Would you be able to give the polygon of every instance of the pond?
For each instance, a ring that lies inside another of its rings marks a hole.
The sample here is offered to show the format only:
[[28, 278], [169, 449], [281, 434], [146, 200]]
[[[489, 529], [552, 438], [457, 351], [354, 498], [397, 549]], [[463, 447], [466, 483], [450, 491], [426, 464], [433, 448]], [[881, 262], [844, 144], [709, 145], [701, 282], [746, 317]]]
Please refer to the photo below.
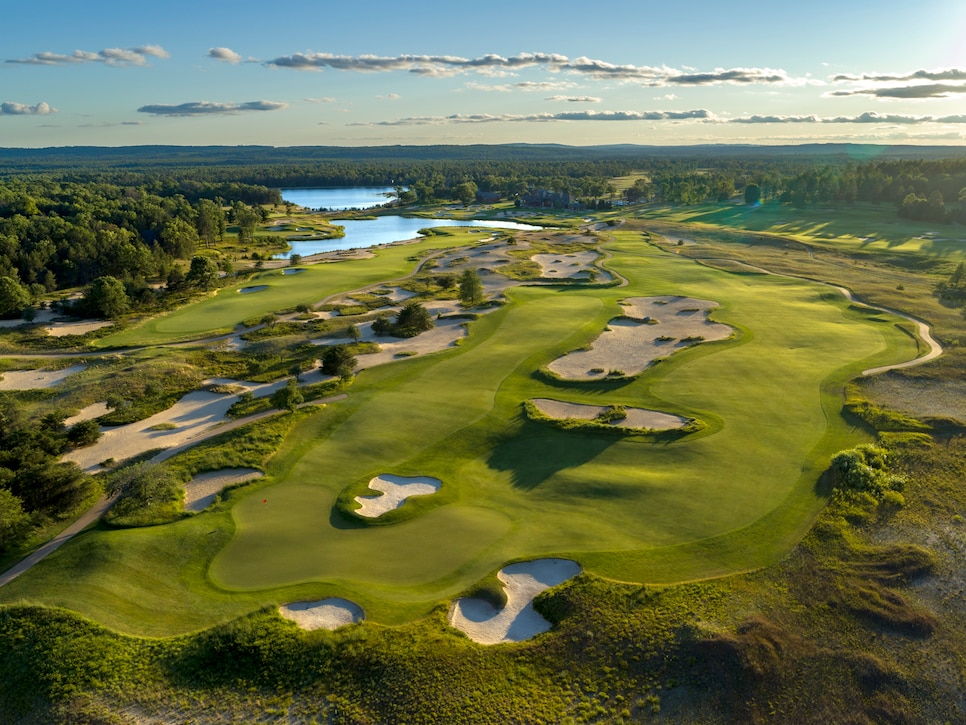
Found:
[[542, 227], [505, 221], [477, 220], [430, 219], [395, 216], [383, 216], [374, 219], [366, 220], [334, 220], [333, 223], [345, 227], [345, 236], [341, 238], [303, 241], [290, 241], [291, 249], [274, 257], [278, 259], [286, 259], [292, 254], [299, 254], [304, 257], [325, 252], [370, 247], [420, 237], [419, 230], [423, 228], [456, 226], [463, 227], [484, 227], [494, 229], [509, 229], [525, 231], [540, 231]]
[[341, 210], [354, 209], [366, 209], [382, 205], [393, 199], [395, 195], [394, 186], [381, 186], [377, 187], [342, 187], [320, 188], [302, 188], [280, 189], [284, 201], [311, 209]]

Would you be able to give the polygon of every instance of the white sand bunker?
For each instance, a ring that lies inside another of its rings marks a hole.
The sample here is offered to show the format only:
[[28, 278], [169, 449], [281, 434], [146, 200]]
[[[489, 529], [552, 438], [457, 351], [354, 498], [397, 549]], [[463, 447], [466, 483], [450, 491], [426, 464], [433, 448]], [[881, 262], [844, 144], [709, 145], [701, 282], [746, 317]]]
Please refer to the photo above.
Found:
[[64, 420], [64, 425], [71, 426], [77, 423], [98, 418], [111, 412], [105, 402], [99, 402], [87, 406], [75, 415]]
[[325, 629], [334, 630], [340, 627], [359, 622], [364, 619], [364, 612], [358, 605], [348, 600], [340, 598], [328, 598], [323, 600], [298, 602], [280, 606], [279, 611], [281, 616], [294, 622], [301, 628], [307, 630]]
[[268, 288], [268, 285], [256, 285], [254, 286], [244, 287], [239, 290], [239, 293], [244, 294], [259, 292], [264, 290]]
[[190, 481], [185, 484], [185, 510], [198, 512], [207, 508], [224, 488], [258, 478], [263, 477], [264, 473], [256, 469], [242, 468], [235, 468], [208, 472], [196, 476]]
[[44, 328], [49, 336], [60, 337], [70, 335], [83, 335], [89, 332], [113, 325], [114, 321], [78, 321], [74, 322], [55, 322]]
[[[612, 426], [633, 429], [662, 430], [673, 430], [683, 426], [689, 421], [684, 417], [652, 410], [630, 407], [625, 408], [626, 417], [606, 422]], [[531, 401], [541, 413], [555, 419], [562, 420], [569, 419], [592, 420], [609, 411], [611, 407], [571, 403], [549, 399], [538, 398]]]
[[405, 477], [383, 474], [370, 480], [369, 487], [374, 490], [382, 491], [382, 495], [371, 497], [356, 496], [355, 500], [362, 506], [354, 512], [361, 516], [375, 518], [389, 511], [399, 508], [410, 496], [427, 495], [435, 493], [439, 490], [441, 483], [439, 479], [428, 477]]
[[579, 252], [556, 255], [552, 254], [534, 254], [530, 259], [541, 266], [541, 277], [548, 279], [577, 279], [589, 277], [590, 271], [599, 255], [595, 249]]
[[538, 594], [579, 574], [582, 568], [574, 561], [554, 558], [529, 561], [506, 566], [496, 575], [504, 584], [507, 601], [502, 610], [496, 610], [489, 602], [475, 598], [457, 599], [450, 608], [449, 617], [450, 624], [464, 633], [475, 642], [486, 645], [524, 641], [550, 629], [550, 623], [533, 608], [533, 600]]
[[52, 371], [41, 370], [11, 371], [4, 372], [0, 381], [0, 390], [21, 390], [50, 388], [60, 383], [68, 377], [85, 369], [86, 365], [76, 365], [69, 367]]
[[718, 306], [716, 302], [677, 296], [662, 296], [646, 298], [631, 298], [621, 303], [625, 310], [626, 317], [614, 319], [597, 339], [590, 350], [572, 352], [552, 362], [548, 367], [553, 372], [565, 379], [599, 379], [611, 374], [635, 375], [642, 371], [657, 358], [668, 356], [677, 350], [701, 342], [727, 339], [732, 333], [732, 327], [707, 320], [707, 313]]

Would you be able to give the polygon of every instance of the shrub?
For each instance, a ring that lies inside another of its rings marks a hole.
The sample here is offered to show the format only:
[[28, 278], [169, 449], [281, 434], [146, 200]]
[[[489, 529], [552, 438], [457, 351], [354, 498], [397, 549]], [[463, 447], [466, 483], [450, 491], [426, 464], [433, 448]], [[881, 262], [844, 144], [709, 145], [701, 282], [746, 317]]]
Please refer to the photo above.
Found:
[[108, 488], [111, 493], [119, 493], [119, 499], [105, 515], [105, 522], [116, 526], [131, 527], [154, 525], [168, 522], [177, 518], [181, 513], [184, 495], [182, 483], [173, 473], [159, 465], [145, 462], [126, 467], [112, 474]]
[[[832, 458], [830, 468], [833, 486], [836, 492], [848, 496], [858, 493], [871, 495], [877, 499], [882, 500], [887, 492], [902, 492], [906, 479], [890, 472], [887, 465], [888, 459], [887, 452], [883, 448], [869, 444], [863, 444], [855, 448], [839, 452]], [[891, 502], [905, 501], [901, 497], [889, 496]]]
[[70, 427], [67, 432], [67, 439], [70, 445], [74, 447], [84, 447], [94, 445], [102, 435], [99, 424], [94, 420], [88, 420], [79, 422]]

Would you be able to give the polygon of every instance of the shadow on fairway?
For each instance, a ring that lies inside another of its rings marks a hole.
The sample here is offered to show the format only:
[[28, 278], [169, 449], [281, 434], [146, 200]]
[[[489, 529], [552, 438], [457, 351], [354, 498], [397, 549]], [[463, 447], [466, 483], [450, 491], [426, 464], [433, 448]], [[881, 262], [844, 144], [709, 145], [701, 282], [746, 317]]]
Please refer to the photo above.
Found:
[[512, 486], [530, 491], [560, 471], [581, 466], [591, 461], [621, 438], [616, 436], [576, 434], [565, 432], [548, 432], [546, 427], [528, 420], [518, 436], [494, 449], [488, 460], [488, 466], [495, 470], [510, 473]]

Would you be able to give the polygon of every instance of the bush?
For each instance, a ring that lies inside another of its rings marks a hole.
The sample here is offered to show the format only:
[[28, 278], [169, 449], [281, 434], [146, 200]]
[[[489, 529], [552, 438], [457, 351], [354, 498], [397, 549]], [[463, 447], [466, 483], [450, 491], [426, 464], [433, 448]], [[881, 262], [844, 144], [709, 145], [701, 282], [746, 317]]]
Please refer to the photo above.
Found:
[[67, 432], [67, 440], [72, 447], [84, 447], [94, 445], [100, 438], [102, 434], [98, 423], [94, 420], [88, 420], [79, 422], [70, 427]]
[[295, 378], [290, 378], [287, 382], [285, 387], [281, 388], [271, 395], [270, 402], [273, 407], [282, 410], [295, 411], [303, 401], [303, 397], [298, 387], [298, 384]]
[[[859, 494], [868, 494], [882, 501], [887, 492], [902, 492], [906, 479], [890, 472], [887, 465], [888, 457], [885, 449], [869, 444], [864, 444], [852, 449], [839, 452], [832, 458], [830, 468], [833, 486], [836, 492], [848, 496]], [[900, 505], [905, 501], [900, 497], [890, 495], [887, 500]]]
[[184, 497], [182, 482], [169, 471], [158, 464], [143, 462], [124, 468], [112, 474], [108, 488], [111, 493], [119, 493], [119, 498], [112, 508], [105, 514], [105, 521], [113, 526], [132, 527], [155, 525], [170, 522], [180, 516]]

